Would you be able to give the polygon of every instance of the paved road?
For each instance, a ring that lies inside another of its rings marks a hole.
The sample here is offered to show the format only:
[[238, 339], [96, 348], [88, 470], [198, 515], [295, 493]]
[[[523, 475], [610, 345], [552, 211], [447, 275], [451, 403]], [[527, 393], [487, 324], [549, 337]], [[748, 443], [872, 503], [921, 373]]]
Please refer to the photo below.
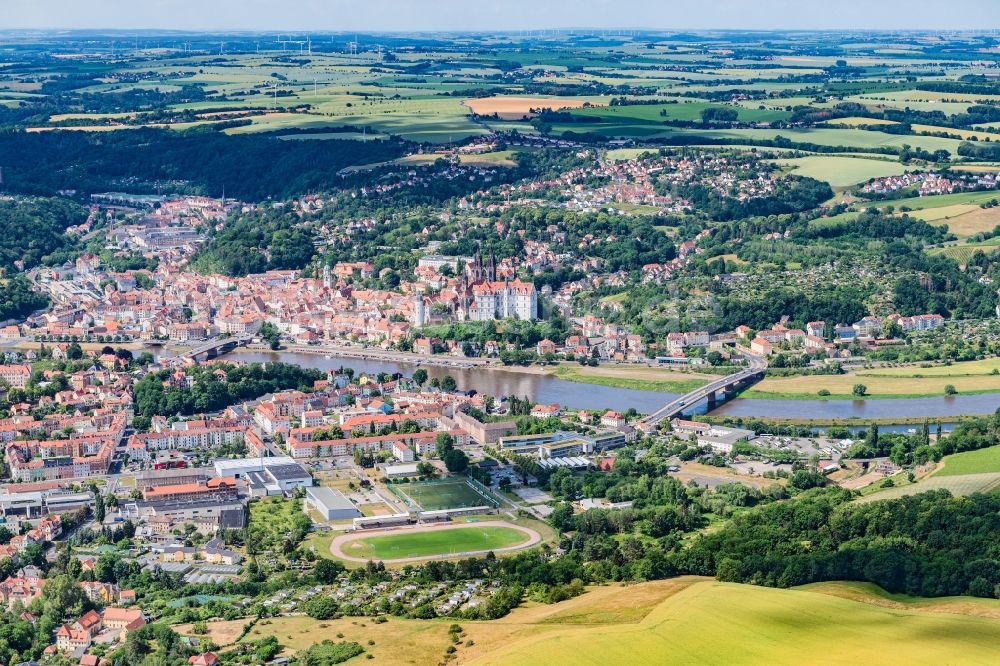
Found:
[[744, 356], [749, 360], [749, 365], [745, 368], [719, 379], [713, 381], [686, 394], [679, 397], [658, 410], [645, 417], [641, 422], [654, 424], [679, 416], [685, 409], [689, 409], [698, 403], [728, 386], [749, 380], [762, 374], [767, 367], [767, 358], [744, 352]]

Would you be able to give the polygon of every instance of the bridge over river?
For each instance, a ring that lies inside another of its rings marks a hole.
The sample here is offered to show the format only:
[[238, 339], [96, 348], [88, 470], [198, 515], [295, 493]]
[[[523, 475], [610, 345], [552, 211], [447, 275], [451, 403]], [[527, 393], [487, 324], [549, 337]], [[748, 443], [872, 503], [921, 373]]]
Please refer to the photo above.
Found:
[[711, 382], [677, 398], [645, 417], [639, 422], [640, 426], [653, 427], [663, 421], [682, 416], [684, 412], [691, 412], [695, 405], [704, 400], [708, 401], [710, 410], [714, 408], [720, 392], [728, 396], [735, 392], [738, 388], [754, 383], [762, 378], [768, 366], [766, 357], [755, 354], [745, 347], [736, 347], [748, 361], [748, 366], [736, 372]]

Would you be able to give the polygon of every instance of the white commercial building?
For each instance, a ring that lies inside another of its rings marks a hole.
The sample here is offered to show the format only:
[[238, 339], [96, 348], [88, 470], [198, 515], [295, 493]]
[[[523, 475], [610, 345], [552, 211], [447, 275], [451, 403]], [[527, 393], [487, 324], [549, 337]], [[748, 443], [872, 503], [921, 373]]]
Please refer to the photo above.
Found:
[[361, 511], [340, 491], [321, 486], [307, 488], [304, 500], [304, 507], [307, 512], [311, 509], [315, 511], [327, 521], [351, 520], [362, 516]]

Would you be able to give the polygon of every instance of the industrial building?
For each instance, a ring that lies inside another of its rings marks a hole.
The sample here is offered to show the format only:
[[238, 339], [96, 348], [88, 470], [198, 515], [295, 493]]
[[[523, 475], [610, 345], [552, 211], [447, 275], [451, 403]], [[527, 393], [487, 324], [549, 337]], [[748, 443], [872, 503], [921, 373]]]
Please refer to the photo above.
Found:
[[253, 497], [280, 495], [298, 488], [308, 488], [312, 486], [313, 480], [308, 471], [289, 457], [284, 456], [243, 459], [227, 459], [214, 461], [214, 466], [217, 474], [221, 477], [232, 477], [246, 481], [248, 494]]
[[311, 509], [316, 511], [327, 521], [338, 521], [355, 519], [362, 516], [360, 510], [340, 491], [326, 487], [320, 486], [307, 488], [304, 500], [304, 507], [307, 512]]

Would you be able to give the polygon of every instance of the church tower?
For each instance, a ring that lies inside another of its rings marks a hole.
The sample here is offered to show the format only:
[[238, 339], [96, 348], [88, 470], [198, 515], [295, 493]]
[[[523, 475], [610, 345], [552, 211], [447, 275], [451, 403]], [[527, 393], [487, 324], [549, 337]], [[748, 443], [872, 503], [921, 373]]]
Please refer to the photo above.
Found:
[[425, 325], [427, 322], [426, 306], [422, 295], [415, 295], [413, 301], [413, 316], [412, 321], [413, 325], [419, 327]]

